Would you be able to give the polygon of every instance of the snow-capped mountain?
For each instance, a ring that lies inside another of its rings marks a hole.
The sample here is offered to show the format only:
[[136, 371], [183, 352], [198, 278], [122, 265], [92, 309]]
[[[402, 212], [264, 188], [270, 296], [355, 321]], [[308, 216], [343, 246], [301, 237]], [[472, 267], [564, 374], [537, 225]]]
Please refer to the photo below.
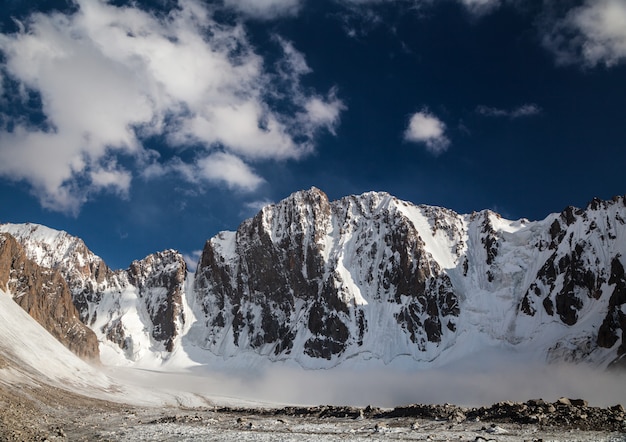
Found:
[[99, 356], [97, 336], [79, 320], [79, 313], [73, 303], [67, 283], [63, 277], [57, 270], [41, 266], [27, 256], [23, 246], [18, 243], [14, 237], [6, 233], [0, 233], [0, 291], [5, 291], [12, 294], [14, 301], [18, 304], [34, 319], [69, 349], [85, 359], [97, 360]]
[[35, 224], [2, 224], [0, 230], [13, 237], [23, 246], [28, 258], [43, 268], [52, 269], [61, 274], [66, 282], [74, 304], [78, 310], [82, 323], [86, 324], [97, 335], [103, 359], [105, 363], [118, 363], [125, 360], [132, 362], [145, 358], [158, 358], [174, 349], [174, 341], [179, 337], [184, 318], [181, 309], [184, 283], [187, 275], [186, 265], [181, 255], [170, 250], [153, 254], [140, 261], [134, 261], [128, 270], [112, 271], [102, 260], [88, 249], [82, 240], [66, 233]]
[[602, 368], [621, 359], [626, 347], [621, 335], [626, 323], [626, 279], [622, 257], [626, 254], [626, 204], [622, 196], [609, 201], [594, 200], [584, 209], [568, 208], [541, 221], [509, 221], [488, 210], [463, 216], [444, 208], [412, 205], [384, 193], [372, 192], [331, 202], [324, 193], [314, 187], [261, 210], [254, 218], [244, 221], [236, 232], [223, 232], [206, 242], [195, 274], [188, 273], [182, 256], [173, 250], [153, 254], [123, 270], [113, 272], [77, 238], [37, 225], [0, 225], [0, 230], [14, 236], [34, 262], [59, 271], [65, 278], [82, 321], [96, 333], [105, 363], [153, 363], [175, 358], [200, 361], [203, 355], [232, 360], [251, 358], [293, 361], [307, 368], [330, 367], [350, 361], [379, 361], [386, 364], [403, 358], [419, 367], [453, 360], [485, 347], [508, 347], [551, 361], [583, 361]]

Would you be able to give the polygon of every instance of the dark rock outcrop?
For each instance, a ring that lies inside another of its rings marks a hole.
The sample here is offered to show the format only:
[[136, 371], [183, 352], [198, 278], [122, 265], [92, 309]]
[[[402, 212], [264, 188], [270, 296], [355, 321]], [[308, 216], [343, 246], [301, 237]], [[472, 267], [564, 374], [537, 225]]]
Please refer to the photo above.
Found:
[[[359, 355], [388, 362], [401, 355], [427, 364], [445, 351], [454, 356], [459, 337], [479, 333], [490, 341], [501, 340], [513, 345], [539, 345], [549, 361], [584, 361], [604, 366], [614, 359], [613, 367], [626, 366], [626, 344], [622, 338], [626, 323], [626, 281], [622, 256], [626, 251], [622, 238], [626, 237], [626, 207], [622, 196], [606, 202], [595, 198], [584, 210], [570, 207], [541, 221], [510, 221], [489, 210], [462, 216], [444, 208], [412, 205], [381, 192], [371, 192], [331, 202], [323, 192], [313, 187], [264, 208], [254, 217], [243, 222], [236, 232], [222, 232], [206, 242], [193, 281], [186, 281], [187, 271], [182, 255], [170, 249], [133, 262], [128, 270], [112, 271], [77, 238], [39, 225], [2, 225], [2, 229], [17, 233], [27, 255], [41, 266], [58, 271], [66, 283], [83, 322], [120, 356], [133, 361], [155, 352], [165, 360], [177, 347], [183, 330], [188, 330], [192, 342], [218, 356], [231, 357], [245, 351], [275, 360], [292, 359], [309, 368], [329, 367]], [[184, 315], [185, 308], [191, 309], [197, 321], [190, 325]], [[555, 336], [538, 339], [546, 328]]]
[[622, 306], [626, 303], [626, 278], [623, 266], [619, 256], [612, 259], [611, 270], [611, 274], [608, 283], [614, 286], [609, 302], [609, 306], [607, 314], [599, 330], [597, 342], [600, 347], [607, 348], [612, 348], [619, 340], [621, 342], [618, 348], [618, 357], [623, 356], [626, 352], [626, 344], [623, 339], [623, 333], [626, 328], [626, 315], [623, 310]]
[[138, 289], [139, 295], [144, 301], [153, 326], [151, 333], [155, 340], [164, 344], [166, 351], [172, 351], [174, 347], [174, 340], [178, 336], [179, 324], [183, 325], [185, 320], [182, 307], [183, 303], [183, 293], [187, 270], [186, 263], [180, 254], [172, 250], [152, 254], [140, 261], [134, 261], [127, 271], [129, 282]]
[[[304, 340], [303, 352], [310, 357], [329, 360], [344, 353], [350, 346], [361, 347], [369, 328], [367, 312], [371, 310], [351, 287], [346, 278], [353, 279], [352, 284], [371, 287], [372, 302], [396, 305], [394, 317], [398, 326], [420, 350], [425, 350], [428, 344], [439, 344], [443, 335], [454, 329], [454, 319], [459, 313], [457, 296], [448, 277], [428, 253], [415, 227], [404, 215], [388, 202], [392, 198], [384, 194], [372, 194], [362, 197], [348, 197], [331, 204], [324, 192], [314, 189], [297, 193], [276, 205], [266, 207], [253, 218], [243, 223], [234, 237], [219, 236], [206, 243], [195, 278], [195, 291], [207, 317], [206, 324], [209, 329], [207, 347], [222, 345], [225, 329], [232, 325], [232, 342], [235, 346], [259, 349], [267, 345], [274, 356], [290, 354], [298, 335]], [[355, 253], [348, 256], [342, 253], [339, 245], [349, 241]]]

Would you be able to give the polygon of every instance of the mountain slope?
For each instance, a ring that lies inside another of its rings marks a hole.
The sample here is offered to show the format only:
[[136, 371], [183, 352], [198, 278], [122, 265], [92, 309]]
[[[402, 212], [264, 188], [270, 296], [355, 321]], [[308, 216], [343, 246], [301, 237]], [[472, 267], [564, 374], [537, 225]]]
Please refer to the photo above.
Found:
[[256, 217], [243, 223], [236, 233], [223, 233], [207, 242], [195, 278], [195, 296], [203, 308], [204, 347], [217, 354], [230, 356], [249, 349], [273, 359], [293, 358], [308, 367], [329, 366], [354, 357], [381, 359], [386, 362], [407, 355], [421, 363], [458, 357], [481, 345], [510, 345], [555, 360], [585, 360], [601, 366], [622, 355], [620, 348], [623, 295], [621, 274], [626, 212], [622, 197], [610, 202], [593, 201], [585, 211], [571, 208], [538, 222], [504, 220], [490, 210], [463, 216], [442, 208], [412, 205], [381, 193], [369, 193], [331, 202], [317, 188], [295, 194], [278, 204], [264, 208]]
[[435, 355], [441, 342], [449, 340], [453, 333], [458, 312], [458, 300], [447, 275], [429, 252], [414, 226], [410, 224], [389, 195], [373, 193], [345, 199], [332, 205], [321, 191], [314, 189], [294, 195], [275, 206], [266, 207], [254, 218], [243, 223], [235, 235], [224, 234], [207, 242], [195, 278], [195, 295], [205, 314], [206, 333], [203, 345], [212, 352], [230, 356], [243, 348], [249, 348], [275, 359], [293, 357], [306, 366], [327, 366], [356, 353], [367, 352], [369, 357], [380, 358], [388, 362], [399, 354], [409, 354], [418, 357], [425, 353]]
[[65, 279], [74, 304], [79, 312], [81, 321], [97, 334], [102, 354], [103, 362], [116, 364], [125, 361], [132, 363], [147, 356], [160, 360], [168, 357], [184, 323], [184, 316], [181, 309], [183, 288], [187, 271], [182, 255], [170, 250], [153, 254], [142, 260], [134, 261], [128, 270], [112, 271], [103, 261], [86, 247], [83, 241], [66, 233], [35, 224], [1, 224], [0, 231], [12, 236], [23, 246], [28, 258], [42, 267], [58, 273]]
[[626, 281], [623, 258], [626, 254], [626, 206], [622, 196], [609, 201], [594, 200], [584, 209], [568, 208], [541, 221], [509, 221], [490, 211], [461, 215], [444, 208], [412, 205], [384, 193], [372, 192], [331, 202], [319, 189], [311, 188], [262, 209], [254, 218], [244, 221], [236, 232], [222, 232], [206, 242], [195, 274], [188, 274], [182, 257], [175, 251], [160, 252], [133, 263], [129, 269], [113, 272], [77, 238], [36, 225], [0, 225], [0, 229], [16, 237], [32, 260], [58, 270], [65, 277], [82, 320], [95, 331], [106, 363], [139, 363], [157, 366], [164, 361], [180, 358], [181, 363], [251, 359], [295, 362], [307, 368], [331, 367], [341, 363], [374, 360], [387, 364], [401, 359], [415, 367], [447, 363], [486, 347], [510, 348], [541, 360], [585, 362], [601, 368], [620, 360], [626, 350], [622, 335], [626, 320]]
[[85, 391], [107, 391], [114, 386], [104, 374], [73, 354], [56, 340], [39, 324], [14, 302], [11, 294], [0, 289], [0, 351], [0, 370], [2, 374], [0, 382], [18, 384], [24, 383], [32, 386], [39, 383], [43, 383], [69, 389], [79, 389]]
[[14, 294], [13, 299], [18, 304], [51, 334], [68, 348], [78, 355], [89, 360], [99, 360], [98, 344], [96, 335], [80, 321], [78, 312], [72, 301], [69, 289], [64, 278], [55, 270], [43, 267], [39, 265], [27, 257], [23, 247], [9, 234], [0, 232], [0, 289]]

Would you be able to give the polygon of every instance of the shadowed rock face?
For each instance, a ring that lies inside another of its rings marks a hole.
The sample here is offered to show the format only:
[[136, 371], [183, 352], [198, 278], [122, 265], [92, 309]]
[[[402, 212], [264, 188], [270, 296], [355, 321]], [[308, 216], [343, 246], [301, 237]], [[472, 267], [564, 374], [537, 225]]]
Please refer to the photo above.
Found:
[[[615, 285], [609, 301], [609, 308], [606, 316], [599, 330], [597, 343], [600, 347], [609, 348], [613, 347], [623, 336], [623, 331], [626, 330], [626, 315], [623, 310], [623, 305], [626, 304], [626, 278], [624, 268], [618, 257], [613, 259], [611, 267], [611, 274], [608, 282]], [[622, 338], [618, 349], [618, 356], [622, 357], [626, 352], [626, 344]]]
[[[618, 343], [616, 355], [619, 359], [626, 351], [626, 347], [622, 339], [623, 330], [626, 329], [626, 316], [621, 308], [626, 302], [626, 280], [621, 259], [622, 244], [617, 240], [618, 234], [626, 223], [623, 216], [624, 199], [617, 197], [612, 201], [592, 200], [585, 210], [568, 207], [552, 223], [549, 230], [550, 240], [548, 249], [553, 251], [538, 271], [534, 280], [530, 285], [520, 305], [520, 312], [533, 317], [541, 307], [548, 315], [556, 317], [565, 325], [572, 327], [579, 323], [582, 314], [596, 303], [607, 306], [605, 315], [597, 332], [587, 337], [587, 351], [591, 352], [595, 346], [602, 348], [611, 348]], [[540, 307], [536, 301], [541, 301]]]
[[[488, 210], [464, 216], [443, 208], [411, 205], [384, 193], [371, 192], [330, 202], [324, 193], [312, 187], [262, 209], [256, 216], [243, 222], [236, 232], [222, 232], [206, 242], [193, 282], [187, 280], [187, 269], [181, 254], [171, 250], [152, 254], [123, 270], [112, 271], [77, 238], [36, 225], [0, 225], [0, 230], [16, 231], [26, 254], [40, 265], [58, 270], [69, 288], [82, 320], [94, 330], [101, 341], [132, 362], [154, 353], [163, 358], [176, 349], [184, 332], [189, 342], [225, 359], [249, 352], [274, 360], [293, 359], [307, 368], [329, 367], [356, 356], [388, 362], [401, 355], [425, 363], [435, 360], [444, 351], [456, 352], [458, 337], [480, 335], [490, 342], [500, 340], [527, 348], [537, 341], [548, 360], [583, 361], [604, 365], [615, 359], [615, 366], [626, 365], [626, 345], [622, 337], [626, 324], [626, 281], [623, 256], [626, 252], [626, 205], [622, 196], [610, 201], [593, 200], [585, 210], [570, 207], [541, 221], [509, 221]], [[185, 317], [184, 305], [193, 311], [194, 323]]]
[[[464, 300], [491, 290], [496, 297], [510, 297], [515, 314], [502, 323], [502, 339], [513, 343], [530, 338], [546, 323], [559, 323], [572, 329], [558, 329], [569, 339], [546, 348], [548, 358], [582, 361], [599, 348], [615, 348], [615, 359], [626, 352], [621, 336], [626, 320], [622, 307], [626, 300], [626, 285], [619, 252], [624, 247], [616, 240], [624, 230], [624, 198], [607, 201], [593, 200], [586, 209], [569, 208], [541, 222], [508, 222], [489, 210], [463, 217], [445, 209], [414, 205], [429, 224], [401, 209], [402, 203], [387, 195], [371, 193], [330, 202], [318, 188], [295, 194], [277, 204], [264, 208], [256, 217], [243, 223], [234, 235], [222, 234], [206, 243], [195, 280], [195, 295], [205, 314], [208, 332], [202, 346], [219, 352], [230, 345], [277, 357], [289, 356], [295, 347], [310, 357], [329, 360], [365, 350], [375, 322], [397, 341], [403, 334], [413, 348], [425, 354], [439, 354], [433, 348], [453, 345], [458, 326], [464, 315]], [[429, 251], [433, 249], [432, 239], [439, 233], [437, 241], [449, 242], [454, 263], [445, 270]], [[374, 310], [394, 319], [391, 324]], [[534, 326], [523, 317], [536, 317]], [[578, 329], [582, 318], [587, 324]]]
[[[585, 260], [583, 253], [587, 249], [584, 241], [580, 241], [571, 251], [560, 255], [556, 252], [549, 258], [537, 274], [536, 280], [529, 289], [525, 298], [532, 295], [541, 296], [542, 292], [538, 288], [537, 282], [550, 289], [542, 303], [547, 313], [552, 316], [556, 314], [562, 322], [568, 325], [575, 325], [578, 319], [578, 313], [584, 305], [583, 297], [598, 299], [601, 295], [601, 287], [606, 281], [604, 277], [604, 269], [595, 272], [589, 268], [591, 264]], [[532, 315], [528, 299], [523, 299], [522, 304], [522, 309], [524, 313]], [[560, 289], [555, 292], [556, 282], [559, 277], [563, 278], [563, 283]]]
[[180, 324], [184, 324], [184, 317], [182, 309], [184, 285], [187, 273], [186, 265], [182, 256], [174, 251], [169, 250], [153, 254], [140, 261], [134, 261], [127, 271], [129, 282], [139, 289], [139, 295], [144, 302], [153, 325], [151, 335], [155, 340], [164, 344], [166, 351], [172, 351], [174, 347], [174, 341], [178, 334]]
[[[127, 270], [110, 271], [99, 258], [92, 261], [105, 272], [89, 272], [78, 275], [74, 269], [63, 264], [60, 265], [74, 290], [73, 299], [81, 314], [81, 319], [87, 324], [93, 327], [98, 327], [104, 339], [114, 343], [132, 359], [138, 350], [140, 337], [134, 335], [130, 328], [139, 321], [143, 323], [143, 331], [152, 346], [162, 346], [163, 350], [169, 352], [173, 351], [176, 340], [185, 321], [183, 310], [184, 287], [187, 274], [187, 268], [182, 255], [172, 249], [152, 254], [141, 260], [133, 261]], [[128, 317], [127, 308], [133, 308], [138, 312]], [[101, 273], [104, 277], [99, 279]]]
[[[30, 259], [44, 267], [52, 269], [64, 279], [81, 321], [97, 333], [103, 343], [111, 342], [120, 348], [128, 358], [133, 359], [139, 351], [152, 351], [151, 349], [171, 351], [184, 323], [184, 316], [182, 311], [184, 286], [187, 270], [183, 257], [178, 253], [172, 250], [155, 253], [132, 263], [129, 269], [112, 271], [102, 259], [92, 253], [81, 240], [66, 233], [33, 224], [17, 225], [0, 225], [0, 229], [12, 232]], [[137, 336], [137, 322], [142, 324], [141, 329], [144, 336]]]
[[[346, 324], [351, 318], [349, 309], [340, 299], [331, 275], [325, 275], [325, 264], [318, 241], [327, 228], [331, 209], [326, 196], [320, 192], [312, 192], [303, 196], [302, 200], [292, 200], [277, 208], [278, 214], [263, 211], [241, 225], [236, 234], [236, 260], [228, 262], [219, 249], [219, 241], [207, 241], [196, 274], [195, 287], [208, 319], [207, 326], [214, 331], [214, 336], [232, 325], [232, 338], [235, 346], [258, 348], [268, 345], [273, 346], [273, 355], [290, 354], [296, 333], [308, 328], [310, 336], [305, 343], [305, 352], [310, 356], [328, 359], [344, 350], [349, 336]], [[278, 223], [279, 237], [274, 236], [273, 223]], [[306, 320], [298, 321], [300, 312]]]
[[[361, 347], [370, 328], [374, 309], [387, 309], [396, 333], [405, 334], [418, 349], [425, 350], [428, 344], [438, 344], [443, 334], [450, 333], [454, 326], [453, 318], [459, 314], [457, 297], [449, 279], [424, 249], [424, 243], [413, 225], [386, 200], [392, 200], [389, 195], [372, 194], [365, 198], [349, 197], [331, 204], [326, 195], [317, 189], [293, 195], [275, 206], [266, 207], [252, 219], [243, 223], [233, 238], [217, 237], [206, 243], [195, 278], [196, 295], [206, 314], [207, 340], [204, 344], [208, 349], [223, 346], [225, 340], [238, 347], [256, 349], [276, 357], [290, 355], [296, 341], [301, 344], [303, 353], [309, 357], [328, 360], [342, 355], [349, 349]], [[364, 300], [355, 291], [354, 285], [366, 286], [374, 299]], [[232, 328], [232, 337], [223, 332]], [[231, 250], [225, 253], [226, 243]], [[368, 302], [379, 307], [370, 308]], [[341, 248], [355, 249], [349, 252]]]
[[0, 287], [14, 295], [14, 300], [40, 324], [69, 349], [82, 358], [95, 361], [99, 360], [98, 342], [95, 333], [80, 321], [78, 312], [72, 301], [71, 295], [66, 281], [58, 271], [40, 266], [28, 258], [23, 248], [10, 234], [0, 233]]

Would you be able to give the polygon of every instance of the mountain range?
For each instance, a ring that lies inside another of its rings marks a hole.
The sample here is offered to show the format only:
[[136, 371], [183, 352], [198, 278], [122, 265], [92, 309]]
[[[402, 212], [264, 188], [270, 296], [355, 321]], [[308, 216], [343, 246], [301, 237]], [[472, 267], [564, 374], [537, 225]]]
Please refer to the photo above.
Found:
[[378, 191], [331, 201], [320, 189], [312, 188], [267, 206], [233, 232], [222, 232], [206, 241], [195, 272], [190, 272], [181, 254], [169, 249], [132, 262], [128, 269], [112, 270], [79, 239], [64, 232], [33, 224], [0, 224], [0, 288], [69, 349], [83, 358], [108, 364], [158, 368], [212, 363], [235, 364], [284, 361], [312, 369], [372, 363], [425, 367], [448, 363], [484, 348], [509, 349], [546, 362], [584, 363], [601, 369], [621, 366], [626, 348], [622, 333], [626, 326], [626, 200], [620, 196], [608, 201], [594, 199], [583, 209], [569, 207], [540, 221], [508, 220], [489, 210], [462, 215], [444, 208], [412, 204]]

